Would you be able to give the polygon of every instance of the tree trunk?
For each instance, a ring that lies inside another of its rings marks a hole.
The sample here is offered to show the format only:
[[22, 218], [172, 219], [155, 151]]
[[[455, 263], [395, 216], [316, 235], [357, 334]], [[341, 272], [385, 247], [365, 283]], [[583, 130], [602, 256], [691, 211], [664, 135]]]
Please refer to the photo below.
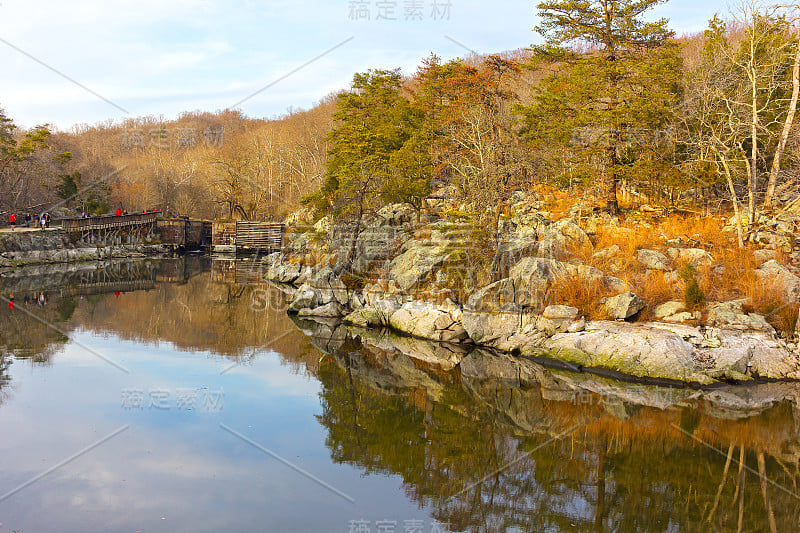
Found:
[[738, 244], [741, 249], [744, 246], [743, 239], [743, 233], [740, 216], [739, 204], [738, 200], [727, 159], [724, 155], [719, 155], [719, 157], [724, 169], [728, 186], [730, 191], [733, 204], [735, 223], [737, 232]]
[[747, 172], [748, 205], [748, 227], [752, 227], [755, 222], [755, 175], [754, 162], [745, 154], [745, 165]]
[[705, 522], [710, 523], [718, 507], [721, 495], [726, 481], [735, 447], [735, 443], [730, 443], [722, 476], [722, 479], [718, 487], [712, 507]]
[[741, 533], [743, 528], [744, 514], [744, 507], [745, 485], [746, 477], [744, 468], [745, 464], [745, 457], [743, 445], [740, 445], [739, 468], [737, 487], [737, 494], [739, 506], [738, 513], [737, 533]]
[[758, 183], [757, 175], [758, 139], [758, 102], [757, 81], [755, 69], [756, 68], [752, 67], [751, 77], [751, 103], [752, 107], [751, 128], [751, 146], [750, 165], [751, 169], [748, 175], [748, 198], [749, 220], [751, 226], [755, 221], [755, 196]]
[[772, 165], [770, 172], [767, 190], [763, 205], [764, 209], [771, 209], [781, 163], [782, 156], [792, 127], [796, 111], [798, 99], [800, 92], [800, 39], [799, 37], [792, 73], [792, 82], [793, 88], [788, 111], [781, 134], [778, 145], [776, 148]]
[[619, 214], [619, 206], [617, 198], [617, 187], [618, 183], [617, 170], [617, 152], [616, 148], [618, 133], [615, 127], [610, 133], [610, 145], [608, 149], [606, 175], [606, 211], [613, 215]]
[[777, 526], [774, 511], [767, 490], [767, 479], [764, 453], [759, 451], [757, 458], [762, 494], [767, 512], [770, 529], [771, 533], [777, 533]]

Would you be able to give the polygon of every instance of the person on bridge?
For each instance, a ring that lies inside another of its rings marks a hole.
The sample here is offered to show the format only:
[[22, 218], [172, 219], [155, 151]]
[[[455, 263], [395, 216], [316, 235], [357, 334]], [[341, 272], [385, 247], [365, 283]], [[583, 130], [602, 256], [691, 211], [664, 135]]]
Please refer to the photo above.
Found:
[[9, 217], [10, 227], [11, 227], [11, 231], [14, 231], [16, 222], [16, 217], [15, 213], [12, 212]]
[[39, 218], [40, 220], [41, 230], [44, 231], [46, 226], [46, 213], [42, 213]]
[[116, 211], [116, 215], [119, 216], [123, 215], [122, 214], [122, 211], [119, 207]]
[[25, 218], [26, 228], [30, 228], [30, 223], [32, 219], [31, 215], [28, 211], [25, 216]]

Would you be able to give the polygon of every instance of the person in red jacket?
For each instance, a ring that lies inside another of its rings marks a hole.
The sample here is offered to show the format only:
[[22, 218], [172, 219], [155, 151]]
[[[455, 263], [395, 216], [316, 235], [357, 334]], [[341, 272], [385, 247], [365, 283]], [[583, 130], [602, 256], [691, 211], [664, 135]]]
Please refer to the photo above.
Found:
[[122, 211], [119, 207], [116, 211], [116, 215], [118, 216], [122, 215]]
[[9, 217], [10, 227], [11, 225], [11, 231], [14, 231], [16, 222], [16, 217], [15, 213], [11, 213]]

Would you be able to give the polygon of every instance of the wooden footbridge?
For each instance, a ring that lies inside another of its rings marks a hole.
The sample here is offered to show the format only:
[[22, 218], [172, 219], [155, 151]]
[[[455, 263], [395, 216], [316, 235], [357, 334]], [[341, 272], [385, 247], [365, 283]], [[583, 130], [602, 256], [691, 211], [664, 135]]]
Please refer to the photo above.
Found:
[[282, 250], [285, 238], [285, 224], [279, 223], [246, 221], [216, 222], [179, 217], [165, 218], [157, 211], [122, 215], [105, 215], [77, 218], [66, 218], [59, 220], [63, 230], [71, 235], [73, 239], [87, 244], [110, 245], [155, 243], [167, 244], [174, 247], [188, 250], [211, 249], [218, 252], [230, 252], [269, 253]]
[[156, 232], [159, 213], [155, 212], [120, 215], [102, 215], [79, 218], [65, 218], [60, 221], [63, 229], [68, 233], [78, 236], [78, 240], [90, 244], [100, 244], [104, 245], [117, 244], [140, 244], [156, 240]]

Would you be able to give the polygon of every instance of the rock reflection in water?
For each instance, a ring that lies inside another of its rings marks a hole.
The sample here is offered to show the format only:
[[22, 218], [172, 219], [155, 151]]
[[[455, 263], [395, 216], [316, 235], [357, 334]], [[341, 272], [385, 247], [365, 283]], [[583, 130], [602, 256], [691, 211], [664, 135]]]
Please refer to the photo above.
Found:
[[526, 531], [576, 530], [615, 531], [797, 531], [800, 509], [796, 483], [800, 482], [797, 402], [800, 385], [783, 383], [702, 391], [639, 385], [544, 368], [534, 362], [479, 350], [471, 351], [328, 323], [298, 321], [299, 325], [327, 355], [317, 374], [323, 385], [323, 414], [318, 418], [328, 431], [328, 444], [334, 460], [357, 465], [367, 471], [401, 475], [409, 498], [433, 508], [434, 517], [454, 530], [503, 531], [513, 527]]
[[152, 344], [167, 342], [177, 348], [243, 363], [272, 348], [295, 371], [314, 376], [321, 384], [319, 423], [323, 426], [332, 459], [367, 472], [401, 477], [407, 497], [430, 510], [432, 517], [454, 530], [593, 531], [795, 531], [800, 523], [800, 499], [796, 495], [800, 454], [798, 384], [775, 383], [701, 391], [640, 385], [542, 367], [535, 362], [457, 345], [447, 345], [395, 336], [385, 331], [350, 328], [334, 322], [294, 321], [282, 311], [281, 290], [261, 282], [258, 262], [181, 260], [117, 262], [22, 269], [0, 275], [0, 290], [5, 295], [15, 292], [17, 307], [25, 308], [21, 294], [45, 291], [48, 304], [0, 313], [0, 401], [10, 389], [7, 366], [20, 357], [47, 364], [73, 331], [84, 330]]

